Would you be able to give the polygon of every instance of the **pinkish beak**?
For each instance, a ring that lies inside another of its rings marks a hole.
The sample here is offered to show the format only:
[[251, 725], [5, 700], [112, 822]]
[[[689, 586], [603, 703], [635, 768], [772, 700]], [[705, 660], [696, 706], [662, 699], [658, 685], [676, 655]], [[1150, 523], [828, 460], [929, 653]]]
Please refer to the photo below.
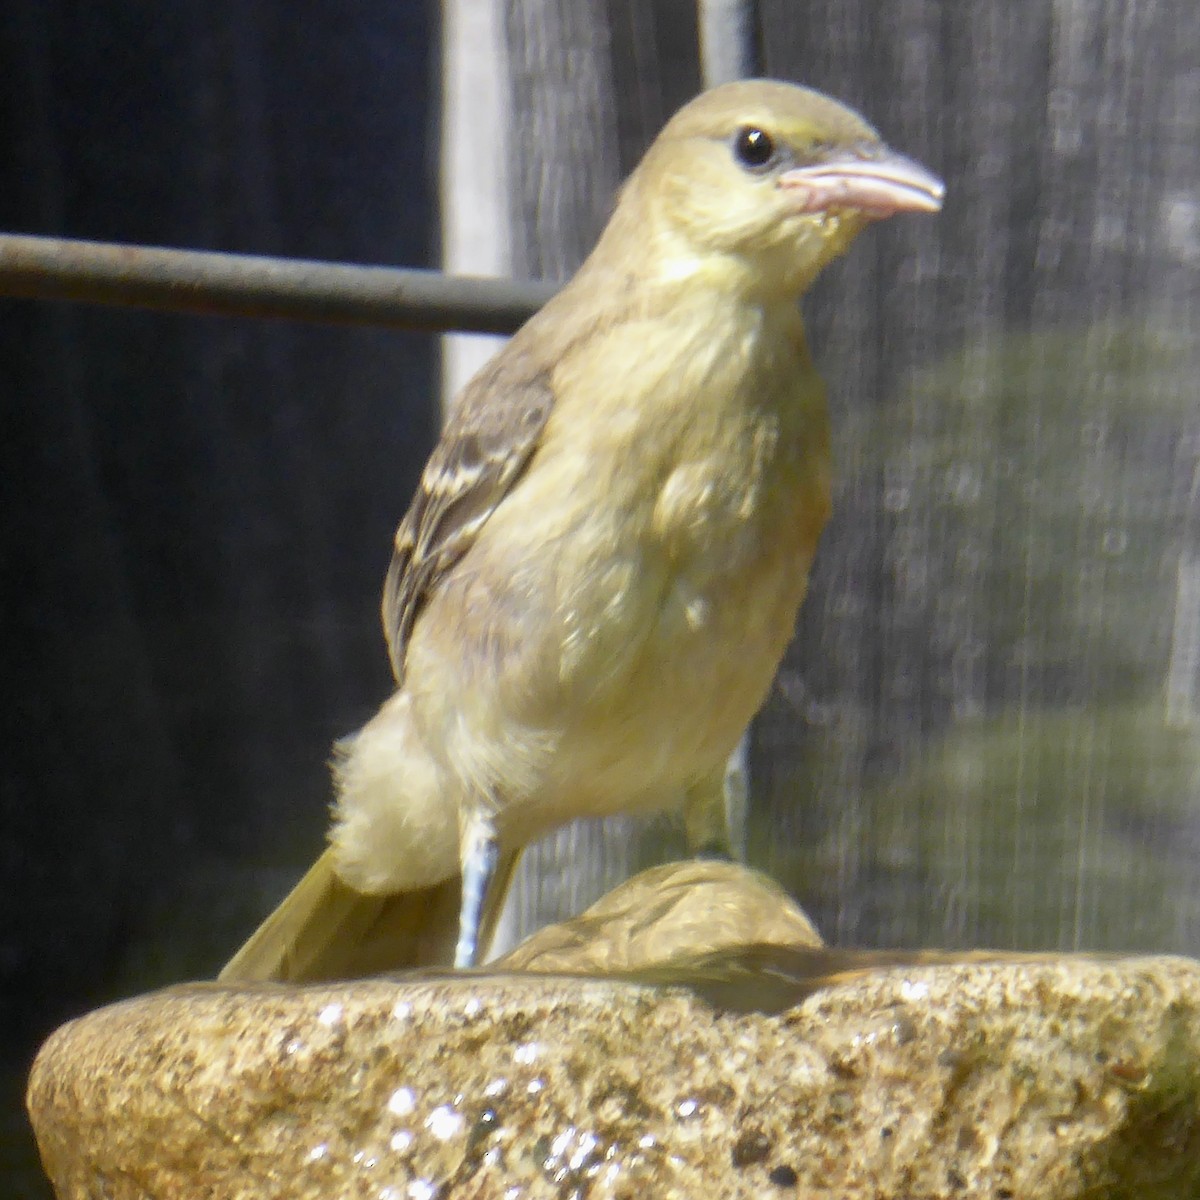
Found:
[[778, 178], [778, 186], [784, 189], [800, 212], [824, 212], [834, 210], [854, 210], [871, 219], [882, 219], [903, 212], [935, 212], [941, 209], [945, 190], [941, 180], [912, 160], [885, 148], [879, 154], [868, 158], [844, 153], [815, 164], [789, 169]]

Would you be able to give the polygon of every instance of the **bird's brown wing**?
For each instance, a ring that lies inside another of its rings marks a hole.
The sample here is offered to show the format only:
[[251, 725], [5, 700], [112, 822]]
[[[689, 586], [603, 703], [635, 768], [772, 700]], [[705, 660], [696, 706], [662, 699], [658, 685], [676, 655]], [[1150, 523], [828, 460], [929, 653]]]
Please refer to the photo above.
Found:
[[382, 620], [396, 683], [403, 682], [407, 647], [415, 620], [442, 576], [469, 550], [483, 525], [527, 466], [537, 446], [555, 399], [545, 370], [518, 351], [513, 342], [472, 380], [460, 399], [426, 465], [416, 494], [395, 535], [394, 550], [383, 593]]

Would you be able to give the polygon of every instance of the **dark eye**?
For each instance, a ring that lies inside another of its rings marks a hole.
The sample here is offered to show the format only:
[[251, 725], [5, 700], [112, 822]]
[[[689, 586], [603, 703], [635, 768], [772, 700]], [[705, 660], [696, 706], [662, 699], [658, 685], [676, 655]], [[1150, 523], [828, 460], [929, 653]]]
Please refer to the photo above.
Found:
[[762, 168], [771, 161], [775, 153], [775, 144], [770, 135], [760, 128], [754, 127], [744, 127], [736, 135], [734, 141], [734, 154], [741, 164], [752, 169]]

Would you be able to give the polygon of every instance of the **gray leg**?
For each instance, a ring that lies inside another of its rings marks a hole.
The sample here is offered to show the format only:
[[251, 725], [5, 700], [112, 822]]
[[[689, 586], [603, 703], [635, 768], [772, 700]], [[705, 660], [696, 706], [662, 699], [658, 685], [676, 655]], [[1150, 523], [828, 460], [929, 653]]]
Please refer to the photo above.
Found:
[[743, 737], [726, 763], [710, 772], [687, 789], [684, 802], [684, 823], [689, 849], [693, 855], [744, 861], [748, 799], [747, 736]]
[[499, 842], [492, 813], [477, 810], [466, 822], [461, 835], [462, 891], [460, 914], [459, 936], [455, 954], [455, 967], [461, 969], [475, 966], [480, 953], [479, 938], [484, 902], [496, 871], [499, 854]]
[[747, 850], [750, 780], [749, 758], [750, 746], [750, 730], [746, 729], [727, 761], [723, 779], [723, 804], [731, 857], [736, 861], [745, 862]]

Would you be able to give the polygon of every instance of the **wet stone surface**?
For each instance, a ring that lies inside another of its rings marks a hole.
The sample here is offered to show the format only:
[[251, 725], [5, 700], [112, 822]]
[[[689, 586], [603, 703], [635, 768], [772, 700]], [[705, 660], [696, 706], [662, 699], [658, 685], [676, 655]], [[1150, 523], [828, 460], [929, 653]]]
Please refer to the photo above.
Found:
[[64, 1026], [45, 1044], [31, 1075], [29, 1104], [46, 1167], [61, 1197], [361, 1197], [376, 1200], [721, 1197], [1184, 1197], [1200, 1189], [1200, 964], [1180, 958], [1064, 959], [899, 965], [832, 976], [781, 1012], [718, 1008], [686, 986], [647, 986], [609, 979], [523, 974], [383, 979], [309, 987], [188, 985], [115, 1005]]

